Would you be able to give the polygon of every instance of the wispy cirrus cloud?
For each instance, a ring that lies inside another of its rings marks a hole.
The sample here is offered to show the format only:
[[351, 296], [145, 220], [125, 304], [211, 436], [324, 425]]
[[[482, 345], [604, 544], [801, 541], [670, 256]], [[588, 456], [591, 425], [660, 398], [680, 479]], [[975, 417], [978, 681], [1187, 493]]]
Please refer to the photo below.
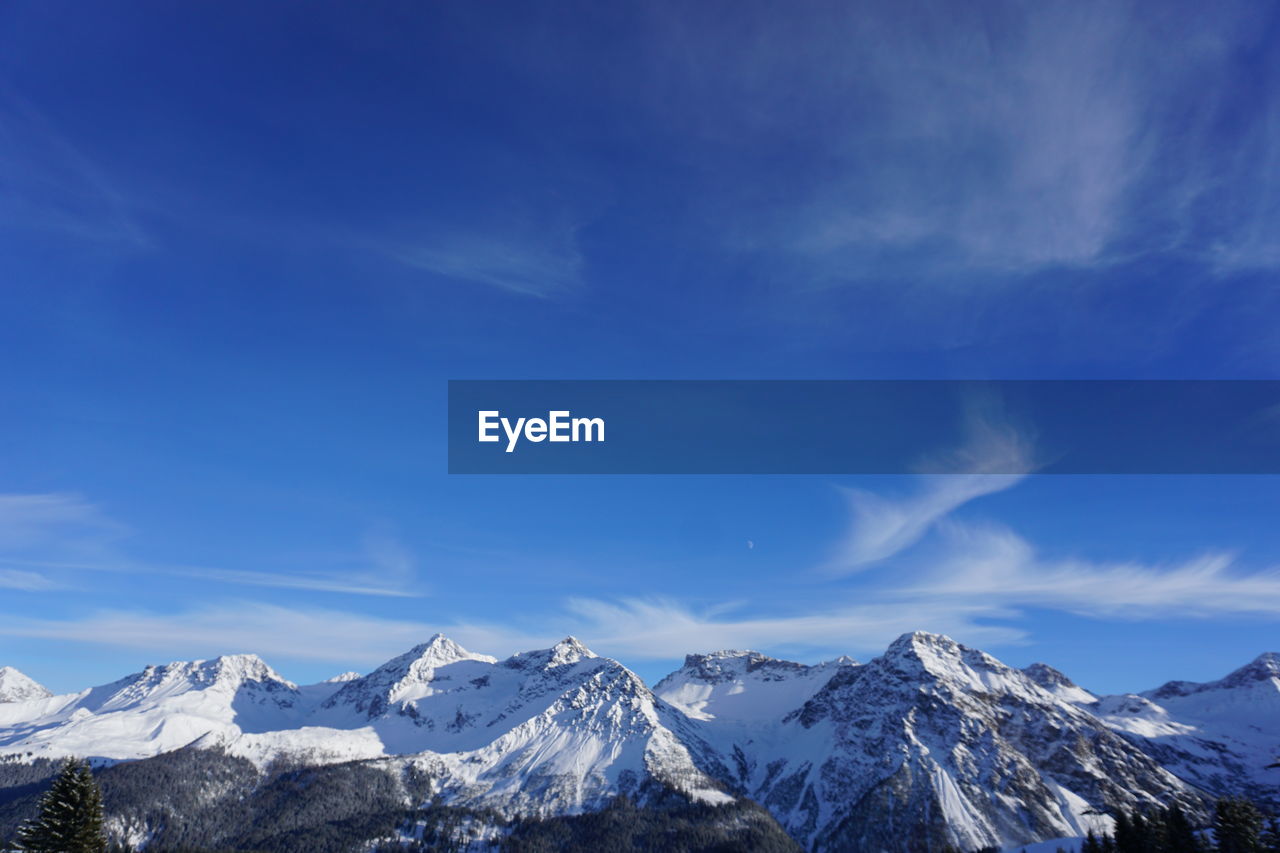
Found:
[[733, 616], [720, 607], [698, 609], [666, 599], [570, 599], [561, 610], [537, 615], [536, 627], [461, 620], [404, 620], [329, 609], [275, 606], [251, 601], [232, 601], [204, 608], [164, 613], [133, 610], [107, 610], [73, 619], [34, 619], [11, 615], [0, 622], [0, 635], [43, 638], [142, 649], [165, 660], [175, 656], [206, 657], [237, 651], [341, 665], [376, 666], [440, 631], [473, 650], [501, 656], [550, 645], [572, 633], [598, 653], [629, 661], [677, 659], [690, 652], [734, 648], [765, 648], [814, 656], [882, 650], [894, 637], [927, 624], [973, 643], [1009, 643], [1025, 635], [1018, 628], [978, 624], [972, 617], [991, 615], [993, 608], [928, 607], [896, 612], [867, 604], [773, 617]]
[[111, 519], [98, 507], [80, 495], [72, 493], [0, 493], [0, 548], [9, 551], [55, 546], [77, 550], [96, 548], [127, 534], [127, 528]]
[[691, 127], [731, 145], [745, 138], [764, 144], [767, 152], [802, 150], [811, 169], [762, 170], [735, 195], [713, 195], [702, 201], [707, 217], [722, 225], [730, 247], [777, 257], [796, 281], [815, 287], [895, 275], [936, 278], [960, 273], [1021, 274], [1054, 267], [1102, 267], [1153, 254], [1176, 252], [1225, 270], [1275, 265], [1274, 234], [1280, 215], [1275, 187], [1280, 183], [1280, 95], [1256, 86], [1256, 74], [1274, 72], [1273, 58], [1259, 59], [1273, 11], [1243, 1], [1219, 4], [1211, 16], [1188, 4], [1156, 19], [1133, 2], [968, 6], [923, 0], [908, 5], [876, 1], [837, 11], [824, 7], [790, 15], [783, 27], [770, 14], [745, 10], [733, 30], [716, 34], [694, 15], [669, 15], [665, 69], [655, 69], [667, 116], [677, 109]]
[[965, 472], [919, 477], [916, 493], [891, 499], [864, 489], [840, 487], [850, 511], [849, 529], [820, 570], [829, 575], [842, 575], [862, 571], [918, 543], [942, 518], [977, 498], [1012, 488], [1037, 466], [1030, 435], [1012, 426], [995, 401], [970, 400], [968, 405], [965, 442], [957, 449], [928, 461], [928, 470]]
[[217, 583], [381, 597], [419, 597], [425, 590], [417, 581], [413, 557], [403, 545], [385, 532], [367, 537], [360, 553], [340, 559], [343, 568], [327, 571], [271, 571], [139, 561], [128, 556], [122, 542], [132, 531], [109, 516], [99, 507], [78, 494], [52, 493], [44, 494], [0, 494], [0, 562], [12, 567], [0, 576], [0, 586], [34, 591], [67, 585], [54, 576], [88, 572], [172, 576]]
[[427, 233], [414, 241], [383, 244], [379, 249], [387, 256], [411, 268], [456, 281], [487, 286], [528, 297], [547, 298], [565, 295], [581, 287], [583, 261], [573, 228], [556, 227], [549, 229], [490, 230], [447, 230], [427, 229]]
[[0, 588], [31, 592], [47, 591], [60, 588], [60, 584], [38, 573], [23, 570], [7, 569], [0, 569]]
[[1004, 527], [963, 525], [952, 522], [945, 526], [943, 555], [934, 569], [924, 574], [913, 587], [895, 589], [894, 594], [919, 600], [983, 601], [1010, 607], [1037, 607], [1099, 617], [1132, 619], [1207, 617], [1225, 615], [1280, 615], [1280, 569], [1245, 572], [1238, 567], [1236, 555], [1221, 551], [1202, 553], [1181, 561], [1162, 564], [1129, 560], [1100, 561], [1071, 557], [1041, 557], [1031, 543]]
[[186, 657], [208, 658], [222, 654], [246, 652], [304, 660], [332, 661], [338, 664], [378, 664], [431, 636], [429, 627], [420, 623], [367, 616], [323, 608], [291, 608], [250, 601], [237, 601], [168, 613], [137, 610], [104, 610], [75, 619], [35, 619], [10, 614], [0, 626], [0, 635], [81, 642], [144, 650], [162, 660]]
[[10, 86], [0, 83], [0, 187], [0, 223], [3, 227], [53, 231], [97, 244], [142, 249], [153, 244], [149, 235], [140, 224], [134, 204], [102, 167], [45, 115]]

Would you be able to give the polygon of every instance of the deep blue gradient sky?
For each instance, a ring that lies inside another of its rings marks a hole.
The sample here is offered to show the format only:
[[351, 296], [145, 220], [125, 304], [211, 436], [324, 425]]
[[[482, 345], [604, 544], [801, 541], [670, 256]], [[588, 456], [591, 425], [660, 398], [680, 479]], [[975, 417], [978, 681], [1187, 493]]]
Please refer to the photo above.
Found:
[[0, 11], [0, 659], [61, 690], [108, 681], [153, 661], [256, 650], [298, 682], [374, 665], [441, 629], [480, 651], [505, 654], [574, 634], [653, 679], [690, 651], [746, 646], [810, 661], [846, 652], [866, 659], [904, 629], [942, 630], [1018, 665], [1046, 659], [1096, 691], [1142, 689], [1170, 678], [1213, 678], [1280, 644], [1279, 481], [1264, 477], [1031, 477], [997, 482], [942, 478], [698, 477], [449, 477], [445, 472], [445, 380], [456, 378], [1280, 378], [1280, 11], [1268, 4], [766, 3], [70, 3], [6, 2]]

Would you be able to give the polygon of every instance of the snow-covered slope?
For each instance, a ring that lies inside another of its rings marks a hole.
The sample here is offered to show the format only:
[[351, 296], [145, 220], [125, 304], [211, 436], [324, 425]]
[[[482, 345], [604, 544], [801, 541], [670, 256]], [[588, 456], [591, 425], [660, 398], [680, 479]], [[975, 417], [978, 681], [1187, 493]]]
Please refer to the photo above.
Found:
[[34, 699], [0, 705], [0, 752], [31, 752], [41, 757], [75, 755], [116, 759], [142, 758], [179, 748], [212, 733], [234, 737], [243, 732], [260, 732], [290, 727], [298, 723], [300, 698], [298, 690], [255, 655], [229, 655], [206, 661], [180, 662], [151, 667], [114, 683], [72, 694]]
[[1280, 654], [1266, 653], [1220, 680], [1204, 683], [1174, 681], [1144, 693], [1101, 697], [1091, 709], [1110, 726], [1141, 743], [1148, 752], [1174, 772], [1215, 794], [1243, 793], [1260, 800], [1280, 804], [1280, 708]]
[[1019, 670], [941, 636], [919, 632], [898, 638], [883, 655], [863, 665], [846, 658], [810, 666], [737, 650], [692, 656], [651, 690], [622, 664], [594, 654], [574, 638], [502, 660], [470, 652], [440, 634], [364, 675], [352, 673], [299, 689], [253, 655], [239, 655], [156, 667], [82, 693], [53, 696], [14, 670], [0, 670], [0, 727], [0, 754], [134, 759], [192, 746], [251, 760], [261, 772], [278, 761], [316, 765], [353, 761], [420, 779], [441, 803], [492, 808], [509, 815], [546, 816], [595, 809], [623, 792], [639, 799], [673, 789], [694, 801], [723, 802], [745, 794], [763, 804], [796, 839], [812, 850], [899, 848], [904, 831], [936, 848], [1020, 845], [1106, 827], [1108, 809], [1179, 802], [1193, 812], [1204, 808], [1203, 793], [1243, 792], [1266, 799], [1280, 792], [1280, 731], [1280, 656], [1264, 655], [1224, 679], [1204, 684], [1174, 682], [1143, 694], [1097, 697], [1045, 663]]
[[696, 765], [689, 751], [685, 717], [657, 700], [640, 679], [616, 661], [598, 657], [572, 637], [546, 649], [517, 654], [503, 661], [472, 653], [439, 635], [363, 677], [347, 683], [311, 716], [309, 723], [374, 735], [386, 754], [416, 754], [415, 764], [440, 782], [436, 791], [452, 803], [491, 806], [510, 813], [541, 814], [572, 812], [601, 804], [620, 793], [635, 794], [646, 781], [659, 781], [698, 799], [717, 801], [730, 799]]
[[958, 645], [946, 637], [917, 632], [900, 638], [883, 655], [864, 665], [838, 667], [823, 687], [767, 730], [730, 745], [719, 733], [741, 738], [741, 726], [722, 727], [713, 715], [700, 721], [708, 739], [732, 755], [736, 781], [746, 793], [765, 805], [801, 843], [820, 850], [893, 848], [903, 825], [939, 848], [948, 843], [961, 849], [1021, 844], [1045, 838], [1075, 835], [1107, 825], [1099, 809], [1180, 799], [1195, 807], [1200, 798], [1184, 784], [1088, 713], [984, 653]]
[[1028, 678], [1060, 700], [1080, 705], [1087, 705], [1098, 700], [1095, 695], [1074, 683], [1062, 672], [1044, 663], [1034, 663], [1021, 670]]
[[696, 737], [684, 715], [656, 698], [640, 679], [616, 661], [598, 657], [573, 638], [501, 661], [471, 652], [439, 635], [365, 675], [297, 689], [253, 655], [152, 667], [116, 683], [70, 695], [0, 705], [0, 752], [49, 756], [72, 754], [114, 759], [142, 758], [188, 746], [220, 749], [265, 767], [278, 758], [313, 764], [403, 756], [433, 779], [433, 792], [452, 804], [488, 806], [516, 815], [566, 814], [601, 805], [621, 793], [639, 797], [654, 783], [700, 801], [719, 802], [732, 800], [694, 759], [714, 764], [713, 751]]
[[0, 668], [0, 703], [20, 702], [35, 699], [42, 699], [53, 695], [49, 690], [13, 667], [5, 666]]
[[688, 655], [682, 668], [667, 676], [654, 687], [654, 693], [692, 718], [702, 720], [775, 721], [804, 702], [825, 684], [839, 667], [858, 665], [851, 658], [845, 657], [813, 666], [772, 658], [753, 651], [721, 651], [703, 655]]

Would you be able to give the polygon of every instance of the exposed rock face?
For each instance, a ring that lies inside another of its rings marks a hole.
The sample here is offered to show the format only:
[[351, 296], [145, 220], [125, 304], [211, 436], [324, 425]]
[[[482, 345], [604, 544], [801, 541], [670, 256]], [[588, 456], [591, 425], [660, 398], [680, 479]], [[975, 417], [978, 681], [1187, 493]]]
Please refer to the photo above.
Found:
[[942, 636], [917, 633], [900, 637], [883, 655], [864, 665], [840, 667], [814, 696], [755, 738], [740, 729], [731, 733], [734, 744], [717, 737], [714, 718], [700, 724], [714, 732], [707, 738], [739, 756], [737, 781], [742, 790], [765, 805], [797, 839], [813, 849], [899, 849], [906, 827], [916, 827], [911, 834], [938, 847], [948, 843], [963, 849], [1027, 843], [1041, 839], [1079, 834], [1107, 824], [1098, 811], [1108, 808], [1179, 800], [1196, 810], [1202, 803], [1198, 794], [1092, 715], [1059, 698], [1024, 673]]
[[0, 753], [16, 756], [80, 755], [125, 760], [168, 755], [190, 746], [271, 774], [278, 766], [370, 767], [408, 780], [423, 802], [502, 815], [505, 821], [595, 812], [622, 794], [654, 806], [758, 802], [804, 847], [812, 850], [973, 848], [1017, 845], [1109, 827], [1108, 811], [1176, 802], [1203, 815], [1206, 791], [1274, 798], [1280, 783], [1267, 766], [1280, 758], [1280, 655], [1266, 654], [1217, 682], [1173, 682], [1143, 694], [1097, 697], [1045, 663], [1018, 670], [942, 636], [919, 632], [900, 637], [880, 656], [864, 664], [845, 658], [809, 666], [742, 650], [693, 655], [651, 690], [620, 662], [597, 656], [574, 638], [498, 661], [438, 635], [370, 672], [297, 688], [252, 654], [155, 666], [109, 685], [55, 697], [14, 670], [0, 670], [0, 716]]

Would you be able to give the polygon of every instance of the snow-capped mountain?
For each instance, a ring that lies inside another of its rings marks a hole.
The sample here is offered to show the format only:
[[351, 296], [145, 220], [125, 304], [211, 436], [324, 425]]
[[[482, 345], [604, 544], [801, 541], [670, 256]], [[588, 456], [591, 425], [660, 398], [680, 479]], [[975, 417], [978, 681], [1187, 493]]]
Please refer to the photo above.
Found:
[[1058, 699], [1080, 705], [1086, 705], [1094, 702], [1098, 699], [1094, 694], [1075, 684], [1067, 676], [1056, 669], [1044, 663], [1034, 663], [1022, 670], [1027, 677]]
[[1100, 697], [1093, 705], [1083, 704], [1110, 726], [1143, 744], [1148, 752], [1180, 776], [1215, 794], [1242, 792], [1254, 798], [1280, 804], [1280, 694], [1280, 654], [1266, 653], [1220, 680], [1204, 683], [1174, 681], [1144, 693]]
[[[801, 705], [777, 715], [768, 727], [721, 726], [712, 714], [701, 721], [709, 739], [735, 758], [736, 782], [746, 794], [765, 805], [792, 835], [814, 850], [892, 848], [904, 825], [913, 826], [914, 837], [964, 849], [1028, 843], [1040, 839], [1075, 835], [1106, 826], [1101, 812], [1114, 807], [1180, 800], [1194, 808], [1201, 798], [1194, 791], [1088, 713], [1043, 688], [1026, 674], [941, 636], [917, 632], [898, 639], [882, 656], [862, 665], [843, 665]], [[697, 695], [687, 683], [680, 694]], [[717, 674], [706, 680], [714, 691]]]
[[1105, 827], [1114, 808], [1173, 803], [1202, 814], [1209, 794], [1239, 791], [1266, 798], [1280, 793], [1280, 727], [1280, 656], [1265, 655], [1221, 680], [1202, 684], [1174, 682], [1141, 694], [1097, 697], [1045, 663], [1018, 670], [942, 636], [919, 632], [900, 637], [880, 656], [864, 664], [845, 658], [809, 666], [742, 650], [693, 655], [651, 690], [620, 662], [597, 656], [575, 639], [501, 660], [469, 651], [440, 634], [373, 670], [297, 688], [252, 654], [167, 664], [80, 693], [53, 696], [14, 670], [0, 670], [0, 729], [0, 754], [15, 760], [71, 754], [120, 761], [183, 753], [221, 756], [265, 777], [277, 766], [356, 767], [393, 776], [411, 802], [489, 809], [506, 816], [541, 818], [597, 810], [622, 793], [642, 803], [665, 791], [689, 803], [759, 802], [808, 850], [899, 849], [907, 836], [935, 849], [1020, 845]]
[[688, 655], [682, 668], [667, 676], [654, 687], [654, 693], [693, 719], [731, 721], [775, 720], [805, 701], [824, 685], [839, 667], [857, 665], [852, 658], [845, 657], [813, 666], [772, 658], [753, 651], [721, 651], [703, 655]]
[[452, 801], [524, 813], [551, 814], [599, 805], [620, 793], [634, 794], [645, 781], [656, 780], [698, 799], [716, 801], [731, 799], [693, 762], [685, 738], [672, 729], [686, 725], [683, 716], [658, 702], [640, 679], [616, 661], [598, 657], [572, 637], [550, 648], [518, 654], [502, 661], [472, 653], [439, 635], [363, 677], [347, 683], [312, 715], [312, 721], [329, 727], [373, 730], [387, 754], [417, 754], [416, 767], [442, 781], [438, 791]]
[[296, 686], [281, 677], [256, 655], [229, 655], [210, 660], [153, 666], [113, 683], [73, 694], [40, 697], [0, 705], [0, 752], [29, 752], [39, 756], [77, 755], [118, 759], [142, 758], [182, 747], [213, 732], [227, 735], [276, 730], [297, 725], [301, 698]]
[[0, 703], [18, 702], [49, 697], [53, 694], [45, 687], [13, 667], [5, 666], [0, 668]]
[[343, 723], [353, 720], [368, 721], [399, 712], [417, 725], [427, 721], [408, 709], [416, 709], [416, 700], [424, 699], [452, 686], [449, 682], [459, 673], [457, 668], [437, 681], [436, 670], [465, 661], [486, 664], [496, 663], [492, 656], [473, 654], [439, 633], [426, 642], [384, 664], [368, 675], [352, 678], [323, 703], [321, 717]]
[[704, 758], [710, 750], [691, 733], [684, 715], [657, 699], [638, 677], [616, 661], [599, 657], [571, 637], [547, 649], [518, 654], [504, 660], [472, 653], [439, 634], [363, 677], [298, 689], [253, 655], [152, 667], [116, 683], [70, 695], [0, 706], [0, 752], [52, 757], [71, 754], [111, 759], [137, 759], [192, 745], [247, 758], [262, 768], [279, 758], [316, 764], [411, 755], [414, 766], [437, 781], [435, 791], [453, 803], [525, 814], [559, 814], [599, 806], [621, 793], [635, 794], [652, 782], [701, 802], [732, 800], [693, 760], [691, 746]]

